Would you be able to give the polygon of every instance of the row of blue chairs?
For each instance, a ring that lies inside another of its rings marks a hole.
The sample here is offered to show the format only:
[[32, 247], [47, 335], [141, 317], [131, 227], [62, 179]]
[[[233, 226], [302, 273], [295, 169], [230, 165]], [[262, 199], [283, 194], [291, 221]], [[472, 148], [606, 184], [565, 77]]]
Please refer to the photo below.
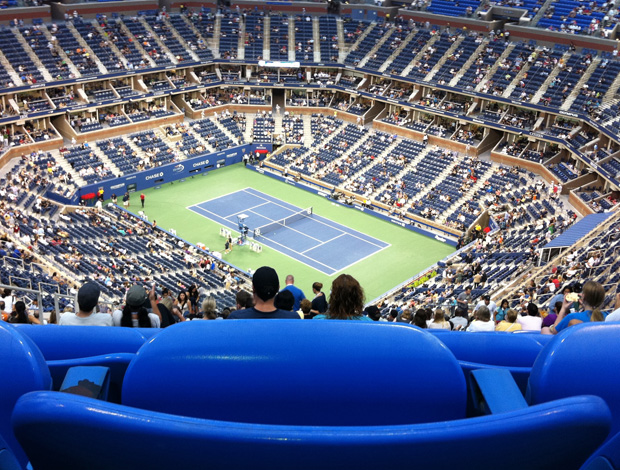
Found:
[[[24, 469], [28, 460], [35, 470], [91, 468], [170, 468], [204, 466], [239, 468], [411, 468], [512, 468], [613, 469], [619, 466], [620, 401], [617, 397], [619, 375], [611, 373], [620, 363], [617, 338], [620, 324], [584, 324], [572, 327], [555, 337], [527, 334], [428, 332], [403, 324], [272, 321], [209, 321], [179, 324], [157, 332], [147, 329], [0, 325], [1, 380], [0, 429], [3, 469]], [[105, 401], [55, 391], [68, 368], [76, 365], [109, 367], [111, 400]], [[543, 444], [560, 435], [553, 451]]]

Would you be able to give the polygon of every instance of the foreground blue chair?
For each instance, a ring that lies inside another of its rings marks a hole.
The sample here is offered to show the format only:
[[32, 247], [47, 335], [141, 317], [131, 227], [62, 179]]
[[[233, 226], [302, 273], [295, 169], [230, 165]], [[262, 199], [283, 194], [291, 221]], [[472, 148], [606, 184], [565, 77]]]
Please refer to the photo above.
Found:
[[51, 377], [43, 357], [32, 341], [22, 335], [12, 326], [0, 320], [0, 461], [0, 469], [24, 468], [27, 462], [27, 457], [19, 445], [13, 433], [10, 420], [14, 406], [20, 396], [30, 391], [51, 389]]
[[42, 326], [38, 325], [21, 325], [16, 329], [33, 340], [45, 358], [52, 378], [54, 390], [59, 390], [69, 368], [79, 366], [101, 366], [110, 368], [110, 388], [108, 400], [120, 403], [122, 384], [126, 369], [136, 353], [146, 341], [144, 335], [135, 329], [107, 327], [55, 325]]
[[[608, 435], [611, 416], [603, 400], [590, 396], [571, 397], [508, 413], [465, 419], [466, 388], [463, 373], [453, 354], [435, 337], [417, 329], [399, 325], [330, 321], [326, 322], [258, 321], [184, 323], [163, 331], [141, 348], [127, 370], [123, 387], [123, 406], [54, 392], [34, 392], [21, 397], [13, 414], [14, 430], [36, 470], [70, 469], [157, 469], [209, 467], [282, 469], [353, 468], [425, 468], [528, 469], [547, 468], [578, 469]], [[566, 451], [557, 456], [539, 443], [551, 435], [561, 435]], [[46, 434], [46, 439], [37, 439], [37, 433]]]
[[569, 327], [556, 336], [542, 351], [533, 366], [528, 388], [527, 398], [530, 403], [535, 404], [572, 396], [588, 394], [603, 398], [611, 410], [613, 421], [611, 437], [620, 432], [620, 371], [620, 323], [608, 323], [585, 323]]
[[525, 395], [532, 366], [544, 345], [540, 338], [544, 335], [512, 334], [500, 332], [482, 332], [478, 333], [454, 332], [443, 330], [429, 330], [428, 332], [437, 336], [456, 357], [468, 379], [471, 371], [484, 368], [502, 369], [509, 371], [522, 392]]

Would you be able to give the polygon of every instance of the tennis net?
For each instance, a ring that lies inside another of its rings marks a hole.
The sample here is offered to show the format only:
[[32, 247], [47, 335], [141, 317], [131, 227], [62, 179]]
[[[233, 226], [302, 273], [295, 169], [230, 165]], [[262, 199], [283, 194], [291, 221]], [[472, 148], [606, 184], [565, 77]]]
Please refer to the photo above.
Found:
[[261, 236], [274, 231], [282, 227], [288, 226], [294, 222], [302, 219], [311, 217], [313, 213], [313, 207], [308, 208], [303, 210], [280, 220], [275, 221], [257, 228], [253, 232], [253, 238], [255, 239]]

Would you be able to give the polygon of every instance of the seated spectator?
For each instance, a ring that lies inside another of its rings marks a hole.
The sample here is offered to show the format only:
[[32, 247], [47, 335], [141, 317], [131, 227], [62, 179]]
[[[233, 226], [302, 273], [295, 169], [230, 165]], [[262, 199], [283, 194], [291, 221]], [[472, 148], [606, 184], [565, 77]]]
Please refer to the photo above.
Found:
[[253, 296], [245, 290], [239, 290], [236, 295], [236, 306], [237, 310], [251, 308], [254, 306]]
[[[294, 312], [295, 297], [292, 291], [285, 289], [277, 293], [274, 302], [275, 307], [281, 310], [289, 312]], [[303, 319], [303, 315], [299, 317]]]
[[539, 310], [537, 305], [531, 302], [527, 303], [527, 315], [522, 316], [518, 316], [517, 321], [522, 327], [523, 331], [535, 331], [540, 332], [542, 327], [542, 318], [540, 315]]
[[[202, 313], [201, 319], [206, 320], [214, 320], [218, 319], [216, 308], [216, 302], [214, 298], [209, 296], [202, 302], [201, 309], [201, 315]], [[196, 318], [199, 319], [201, 318]]]
[[[143, 286], [137, 285], [133, 285], [128, 291], [126, 295], [126, 303], [122, 310], [116, 310], [113, 314], [113, 320], [114, 326], [131, 327], [156, 328], [160, 328], [161, 321], [157, 307], [155, 290], [154, 286], [148, 294]], [[147, 300], [149, 300], [154, 313], [149, 313], [146, 307]]]
[[497, 325], [495, 329], [497, 331], [511, 332], [518, 331], [522, 330], [522, 325], [516, 322], [518, 316], [517, 312], [513, 309], [509, 309], [505, 315], [505, 319], [502, 319]]
[[314, 317], [314, 319], [330, 319], [349, 320], [372, 321], [370, 318], [364, 315], [364, 293], [363, 289], [357, 280], [348, 274], [342, 274], [333, 281], [332, 285], [330, 298], [328, 306], [328, 311], [324, 314], [320, 314]]
[[451, 324], [445, 318], [445, 312], [440, 307], [435, 311], [433, 320], [428, 326], [429, 329], [442, 329], [451, 330]]
[[13, 311], [10, 316], [8, 320], [9, 323], [22, 324], [40, 324], [40, 321], [32, 314], [28, 314], [25, 303], [22, 301], [18, 301], [13, 304]]
[[275, 270], [271, 267], [263, 266], [256, 270], [252, 278], [254, 307], [231, 312], [227, 319], [301, 319], [297, 313], [278, 309], [274, 304], [276, 295], [278, 293], [280, 285], [278, 276]]
[[303, 315], [302, 319], [312, 319], [312, 315], [311, 311], [312, 307], [312, 302], [308, 299], [303, 299], [300, 303], [300, 310], [302, 315]]
[[427, 328], [427, 317], [425, 309], [418, 309], [415, 314], [413, 322], [414, 325], [420, 328], [425, 329]]
[[467, 310], [462, 308], [456, 308], [455, 312], [455, 316], [449, 321], [452, 325], [452, 330], [458, 331], [462, 331], [466, 329], [469, 323], [467, 316]]
[[495, 324], [491, 317], [491, 313], [487, 306], [483, 306], [478, 309], [476, 313], [476, 317], [469, 326], [466, 331], [470, 332], [474, 332], [495, 331]]
[[113, 326], [113, 321], [112, 316], [107, 313], [94, 313], [95, 307], [97, 306], [100, 294], [100, 288], [95, 282], [88, 282], [80, 287], [77, 294], [78, 312], [67, 312], [61, 315], [58, 324], [61, 325], [83, 325], [106, 326]]
[[315, 296], [312, 300], [312, 308], [311, 312], [313, 316], [321, 313], [326, 313], [328, 305], [325, 295], [322, 291], [323, 284], [319, 282], [314, 282], [312, 286], [312, 290]]
[[397, 322], [410, 324], [411, 323], [413, 319], [413, 315], [410, 309], [405, 309], [401, 315]]
[[610, 321], [608, 322], [615, 321], [620, 321], [620, 294], [619, 292], [616, 296], [615, 305], [615, 310], [610, 313], [606, 318], [605, 321]]
[[593, 281], [589, 281], [584, 284], [581, 294], [577, 295], [582, 307], [581, 311], [574, 313], [569, 313], [574, 301], [578, 301], [570, 295], [565, 296], [562, 307], [554, 324], [549, 329], [549, 333], [556, 334], [568, 327], [577, 324], [587, 322], [601, 322], [605, 320], [605, 317], [601, 311], [600, 308], [605, 298], [605, 291], [603, 286], [597, 282]]
[[495, 322], [498, 323], [505, 319], [505, 317], [509, 309], [510, 309], [508, 300], [507, 299], [503, 299], [500, 305], [500, 306], [496, 311], [495, 318]]
[[381, 317], [381, 314], [379, 308], [375, 305], [371, 305], [366, 307], [364, 311], [365, 315], [369, 317], [372, 321], [380, 321]]

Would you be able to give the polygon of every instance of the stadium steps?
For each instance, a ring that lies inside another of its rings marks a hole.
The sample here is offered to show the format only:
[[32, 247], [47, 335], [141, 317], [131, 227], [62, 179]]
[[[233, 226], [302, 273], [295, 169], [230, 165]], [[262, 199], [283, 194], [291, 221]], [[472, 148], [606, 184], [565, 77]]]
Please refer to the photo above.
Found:
[[[73, 22], [66, 22], [65, 25], [82, 48], [87, 50], [90, 55], [94, 60], [100, 73], [103, 74], [107, 74], [108, 70], [93, 51], [79, 32], [75, 29]], [[68, 57], [64, 58], [65, 54], [62, 48], [57, 48], [60, 50], [60, 54], [67, 62], [72, 72], [76, 74], [76, 76], [81, 76], [74, 64], [70, 61]], [[118, 57], [123, 57], [111, 41], [108, 41], [113, 50]], [[102, 38], [108, 37], [100, 29], [101, 37]]]
[[465, 35], [460, 35], [446, 51], [441, 58], [435, 65], [431, 71], [424, 77], [423, 81], [430, 82], [435, 74], [439, 71], [448, 58], [456, 51], [457, 51], [460, 45], [463, 41], [465, 39]]
[[595, 57], [588, 68], [575, 85], [573, 90], [565, 101], [559, 109], [563, 111], [568, 111], [579, 94], [584, 84], [586, 84], [592, 74], [598, 67], [601, 61], [600, 57]]
[[488, 71], [486, 75], [475, 88], [475, 91], [481, 91], [487, 83], [491, 77], [493, 77], [499, 66], [511, 53], [517, 44], [511, 43], [506, 48], [499, 58], [498, 58], [493, 66]]
[[253, 124], [254, 120], [257, 115], [258, 114], [250, 113], [246, 113], [246, 128], [244, 134], [244, 140], [247, 142], [253, 142], [253, 137], [252, 139], [253, 131]]
[[[67, 55], [64, 49], [56, 42], [55, 48], [59, 58], [66, 62], [72, 74], [76, 77], [81, 77], [81, 74], [73, 62]], [[70, 30], [74, 37], [82, 47], [87, 50], [90, 55], [97, 62], [100, 72], [103, 74], [107, 73], [107, 69], [101, 63], [97, 57], [79, 34], [74, 34], [74, 30]], [[46, 24], [39, 25], [39, 29], [50, 43], [53, 36], [48, 29]], [[71, 21], [66, 24], [71, 24], [72, 27], [73, 25]]]
[[404, 166], [402, 170], [393, 177], [377, 188], [375, 192], [370, 196], [371, 199], [375, 199], [377, 195], [382, 193], [387, 185], [396, 181], [400, 181], [425, 158], [431, 149], [428, 145], [424, 150], [420, 151], [418, 155], [408, 164]]
[[339, 54], [338, 61], [343, 64], [347, 55], [348, 51], [346, 51], [346, 44], [344, 38], [344, 28], [342, 18], [339, 16], [336, 20], [338, 40]]
[[[410, 208], [416, 202], [421, 200], [425, 198], [428, 193], [435, 187], [433, 186], [429, 185], [409, 199], [407, 203], [403, 208], [405, 210]], [[446, 176], [450, 175], [453, 169], [457, 166], [461, 164], [461, 160], [459, 158], [455, 158], [442, 172], [437, 175], [436, 184], [444, 180]], [[453, 202], [456, 204], [456, 201]]]
[[523, 61], [523, 65], [521, 69], [515, 76], [509, 85], [505, 89], [502, 95], [505, 98], [509, 98], [521, 79], [527, 75], [529, 71], [536, 61], [540, 56], [540, 52], [543, 48], [536, 48], [534, 52], [537, 54], [537, 58], [530, 63], [528, 60]]
[[288, 61], [296, 61], [296, 50], [295, 52], [296, 42], [295, 20], [293, 16], [287, 16], [288, 20], [289, 29], [288, 40]]
[[421, 48], [419, 52], [416, 55], [410, 62], [402, 71], [400, 75], [404, 77], [408, 76], [409, 72], [412, 70], [416, 63], [420, 61], [421, 57], [426, 53], [427, 49], [433, 45], [436, 41], [440, 39], [440, 34], [436, 34], [431, 38], [429, 40], [425, 46]]
[[[351, 46], [348, 50], [341, 50], [341, 52], [345, 52], [343, 56], [340, 61], [344, 63], [344, 58], [352, 51], [356, 50], [359, 46], [364, 40], [369, 33], [374, 27], [376, 23], [368, 23], [365, 29]], [[343, 41], [344, 43], [344, 38]]]
[[[121, 52], [116, 45], [114, 41], [107, 40], [107, 47], [113, 52], [115, 56], [119, 58], [120, 62], [126, 66], [127, 66], [128, 62], [124, 55]], [[107, 38], [108, 36], [104, 29], [103, 29], [96, 20], [90, 23], [93, 27], [99, 34], [100, 38]], [[76, 38], [81, 38], [81, 34], [77, 30], [72, 22], [68, 22], [65, 24], [72, 33]]]
[[195, 36], [196, 41], [202, 40], [205, 45], [215, 54], [214, 40], [205, 38], [198, 30], [194, 25], [194, 23], [185, 15], [180, 15], [180, 17], [184, 22], [186, 26], [190, 29]]
[[[174, 54], [169, 50], [165, 42], [161, 41], [160, 36], [157, 32], [153, 30], [151, 26], [144, 17], [139, 17], [140, 22], [147, 32], [149, 32], [152, 36], [150, 39], [155, 41], [160, 48], [162, 52], [166, 54], [166, 55], [173, 64], [177, 64], [180, 62], [176, 58]], [[172, 27], [171, 30], [175, 30]]]
[[[312, 22], [313, 20], [313, 31], [314, 49], [313, 58], [314, 62], [319, 63], [321, 62], [321, 48], [322, 46], [320, 38], [320, 28], [319, 17], [314, 16]], [[328, 47], [326, 42], [325, 46]]]
[[[370, 165], [364, 166], [355, 173], [348, 176], [348, 180], [339, 185], [338, 187], [346, 189], [345, 186], [358, 179], [359, 176], [367, 172], [373, 168], [381, 164], [382, 161], [395, 149], [402, 139], [395, 139], [386, 149], [376, 156], [374, 163]], [[369, 195], [368, 199], [374, 199], [374, 195], [376, 194], [376, 190], [370, 195]], [[367, 155], [364, 151], [362, 158], [367, 157]]]
[[616, 94], [618, 93], [620, 86], [620, 73], [612, 83], [609, 88], [605, 95], [603, 96], [601, 104], [603, 106], [610, 106], [618, 101], [616, 99]]
[[150, 68], [154, 68], [158, 66], [143, 47], [141, 42], [136, 38], [126, 25], [120, 18], [118, 23], [123, 34], [129, 39], [130, 39], [134, 46], [140, 53], [143, 59], [149, 63]]
[[12, 66], [9, 62], [5, 55], [4, 55], [0, 49], [0, 64], [6, 71], [10, 77], [12, 81], [15, 86], [22, 86], [25, 84], [21, 80], [19, 75]]
[[304, 134], [303, 145], [310, 148], [313, 144], [311, 125], [311, 116], [307, 115], [302, 115], [302, 117], [304, 124]]
[[245, 59], [245, 49], [246, 27], [246, 22], [241, 20], [241, 16], [238, 25], [238, 30], [239, 38], [237, 48], [237, 59]]
[[[208, 141], [201, 136], [197, 131], [196, 133], [192, 126], [193, 122], [189, 124], [189, 133], [199, 142], [207, 149], [208, 149], [210, 153], [215, 153], [219, 151], [211, 146]], [[198, 121], [208, 120], [212, 122], [216, 122], [208, 118], [205, 118]], [[170, 144], [165, 137], [164, 141], [169, 144]], [[185, 155], [185, 158], [190, 158], [190, 156]]]
[[213, 37], [210, 45], [213, 52], [215, 58], [220, 58], [219, 47], [219, 40], [221, 33], [221, 24], [222, 14], [216, 14], [214, 22], [214, 30]]
[[93, 152], [104, 164], [106, 166], [117, 175], [123, 175], [123, 171], [120, 170], [105, 154], [97, 145], [91, 145], [90, 148]]
[[379, 72], [385, 72], [393, 61], [397, 57], [402, 53], [404, 53], [405, 48], [407, 47], [409, 43], [417, 34], [418, 30], [413, 29], [401, 43], [399, 47], [390, 55], [384, 63], [379, 69]]
[[[549, 85], [562, 70], [564, 70], [556, 66], [549, 75], [538, 91], [535, 94], [530, 103], [538, 103], [548, 89]], [[566, 64], [571, 55], [571, 53], [567, 51], [562, 57], [561, 60]]]
[[[50, 151], [50, 152], [56, 161], [56, 164], [60, 166], [65, 172], [70, 173], [75, 183], [78, 187], [84, 186], [88, 184], [73, 168], [69, 162], [64, 158], [58, 149], [55, 149]], [[69, 146], [63, 146], [68, 147]]]
[[23, 36], [19, 30], [19, 28], [10, 28], [26, 53], [41, 73], [45, 81], [50, 82], [54, 81], [54, 79], [49, 72], [46, 67], [44, 67], [42, 63], [36, 54], [30, 46], [28, 42]]
[[384, 31], [383, 35], [380, 40], [376, 42], [376, 43], [370, 50], [362, 60], [361, 59], [357, 67], [364, 67], [368, 61], [380, 48], [390, 37], [395, 28], [393, 25], [388, 31]]
[[471, 186], [468, 192], [464, 193], [459, 199], [454, 202], [446, 212], [442, 214], [444, 221], [446, 220], [453, 214], [462, 207], [462, 202], [473, 200], [475, 196], [479, 193], [483, 186], [484, 182], [491, 178], [493, 174], [497, 168], [491, 165], [484, 174], [478, 177], [476, 183]]
[[240, 142], [238, 138], [233, 134], [224, 126], [220, 123], [219, 119], [211, 119], [218, 129], [220, 130], [228, 137], [234, 142], [240, 145], [241, 145], [245, 142]]
[[544, 16], [546, 12], [549, 8], [552, 5], [557, 1], [555, 0], [546, 0], [540, 8], [536, 15], [531, 19], [529, 24], [533, 26], [536, 26], [540, 20]]
[[463, 72], [468, 70], [477, 59], [482, 55], [486, 48], [489, 43], [489, 39], [485, 37], [479, 46], [469, 58], [463, 65], [457, 74], [453, 77], [448, 86], [456, 87], [459, 81], [463, 77], [464, 73]]
[[170, 21], [168, 17], [165, 17], [164, 22], [168, 27], [170, 31], [180, 44], [185, 46], [188, 52], [191, 56], [193, 60], [200, 62], [200, 59], [194, 51], [192, 51], [187, 42], [181, 35]]
[[270, 60], [270, 48], [271, 38], [270, 40], [271, 32], [271, 23], [270, 19], [271, 19], [269, 15], [265, 15], [263, 18], [263, 57], [265, 61]]

